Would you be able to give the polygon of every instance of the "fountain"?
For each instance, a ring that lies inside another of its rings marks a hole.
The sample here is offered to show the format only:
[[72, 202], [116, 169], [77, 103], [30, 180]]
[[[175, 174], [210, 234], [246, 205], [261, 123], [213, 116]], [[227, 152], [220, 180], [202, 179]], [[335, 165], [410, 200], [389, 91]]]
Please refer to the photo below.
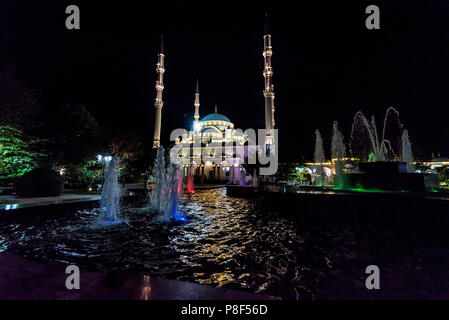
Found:
[[100, 211], [99, 215], [97, 219], [97, 224], [102, 225], [107, 225], [115, 223], [119, 221], [118, 215], [120, 208], [120, 197], [121, 191], [120, 187], [118, 183], [118, 175], [119, 159], [113, 156], [106, 169], [100, 204]]
[[244, 186], [248, 185], [246, 183], [246, 170], [242, 167], [240, 170], [240, 179], [239, 184], [240, 186]]
[[324, 187], [325, 179], [324, 171], [323, 167], [323, 163], [325, 160], [323, 142], [321, 134], [318, 128], [315, 132], [316, 136], [315, 147], [314, 159], [315, 163], [320, 163], [320, 166], [318, 170], [317, 176], [321, 176], [321, 186]]
[[197, 166], [193, 163], [191, 163], [189, 167], [188, 175], [187, 180], [187, 193], [189, 194], [193, 194], [195, 193], [194, 186], [194, 175], [196, 167]]
[[161, 222], [167, 222], [175, 220], [178, 221], [186, 221], [186, 218], [181, 215], [177, 212], [178, 204], [182, 189], [182, 179], [179, 165], [173, 164], [169, 165], [168, 169], [165, 168], [164, 149], [162, 146], [157, 149], [157, 154], [153, 171], [155, 186], [151, 191], [149, 204], [151, 209], [155, 210], [158, 214], [158, 220]]
[[390, 159], [394, 158], [394, 152], [390, 140], [386, 139], [385, 135], [386, 133], [386, 125], [390, 114], [393, 113], [396, 117], [399, 127], [402, 128], [402, 125], [399, 121], [399, 112], [393, 107], [389, 107], [386, 112], [383, 125], [382, 135], [380, 140], [378, 134], [374, 116], [372, 116], [370, 122], [360, 110], [355, 114], [351, 132], [351, 147], [357, 137], [356, 134], [359, 128], [365, 129], [368, 135], [371, 145], [371, 152], [369, 158], [369, 162], [382, 161], [387, 161]]
[[407, 163], [407, 171], [410, 172], [415, 172], [413, 164], [414, 159], [413, 156], [411, 145], [409, 138], [408, 130], [404, 129], [401, 139], [402, 145], [402, 154], [401, 161]]
[[370, 121], [359, 111], [355, 115], [351, 133], [351, 150], [357, 138], [360, 139], [364, 136], [356, 129], [364, 128], [371, 143], [371, 149], [368, 158], [368, 162], [360, 162], [358, 166], [358, 172], [344, 174], [347, 184], [344, 186], [348, 188], [365, 189], [373, 189], [403, 191], [423, 191], [427, 188], [435, 188], [438, 184], [438, 177], [434, 175], [415, 173], [408, 165], [413, 159], [410, 143], [407, 130], [403, 130], [402, 137], [402, 162], [392, 160], [395, 159], [395, 153], [390, 140], [386, 139], [386, 130], [388, 118], [391, 114], [395, 115], [400, 130], [403, 126], [399, 120], [399, 113], [394, 107], [389, 107], [386, 112], [383, 125], [382, 134], [380, 140], [373, 116]]
[[334, 186], [337, 187], [343, 187], [344, 183], [343, 178], [343, 164], [344, 166], [343, 160], [346, 156], [346, 147], [344, 143], [344, 138], [342, 133], [339, 129], [337, 120], [333, 122], [333, 131], [331, 147], [331, 158], [335, 165], [335, 169]]
[[153, 177], [155, 185], [150, 194], [150, 207], [156, 211], [160, 213], [163, 209], [164, 205], [163, 201], [165, 180], [165, 168], [164, 149], [161, 145], [157, 151], [157, 155], [155, 161], [153, 171]]
[[257, 170], [258, 169], [254, 168], [253, 173], [252, 182], [252, 186], [254, 187], [258, 187], [258, 183]]
[[161, 216], [163, 221], [177, 220], [175, 221], [181, 220], [185, 221], [186, 220], [181, 214], [180, 216], [177, 210], [182, 190], [182, 180], [181, 171], [179, 165], [174, 164], [170, 164], [167, 173], [165, 190], [166, 188], [165, 208]]

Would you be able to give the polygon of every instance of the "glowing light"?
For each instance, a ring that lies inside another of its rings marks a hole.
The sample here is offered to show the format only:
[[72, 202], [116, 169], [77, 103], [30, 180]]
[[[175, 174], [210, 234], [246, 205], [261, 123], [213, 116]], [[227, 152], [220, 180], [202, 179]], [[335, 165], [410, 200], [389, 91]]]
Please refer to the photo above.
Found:
[[175, 220], [177, 221], [181, 221], [186, 222], [189, 220], [185, 217], [183, 216], [175, 216]]
[[201, 129], [201, 124], [198, 122], [194, 122], [193, 126], [194, 130], [194, 131], [199, 132]]
[[18, 204], [9, 204], [5, 206], [5, 210], [11, 210], [16, 209], [18, 208]]

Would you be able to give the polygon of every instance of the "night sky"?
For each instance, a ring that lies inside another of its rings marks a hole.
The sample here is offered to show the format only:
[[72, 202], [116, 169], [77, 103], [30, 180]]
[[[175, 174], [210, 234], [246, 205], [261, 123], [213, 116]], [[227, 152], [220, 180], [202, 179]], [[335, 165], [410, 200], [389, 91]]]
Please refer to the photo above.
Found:
[[[432, 1], [373, 1], [369, 2], [327, 1], [296, 2], [301, 5], [293, 7], [290, 1], [255, 2], [243, 5], [243, 1], [198, 1], [180, 2], [160, 1], [164, 7], [148, 1], [127, 1], [118, 3], [95, 1], [36, 1], [2, 0], [0, 6], [0, 69], [13, 65], [29, 87], [35, 89], [41, 105], [49, 110], [60, 107], [67, 102], [83, 104], [92, 112], [102, 127], [113, 132], [137, 131], [149, 140], [152, 136], [154, 123], [155, 67], [161, 32], [164, 36], [166, 64], [162, 133], [163, 144], [167, 145], [170, 131], [178, 127], [191, 127], [195, 81], [199, 78], [201, 108], [201, 117], [214, 110], [214, 104], [240, 128], [264, 128], [263, 67], [262, 49], [265, 12], [269, 12], [271, 22], [276, 113], [275, 118], [280, 137], [281, 160], [312, 157], [315, 128], [321, 129], [328, 151], [333, 120], [338, 120], [348, 139], [354, 113], [359, 109], [368, 115], [375, 114], [379, 127], [387, 107], [394, 106], [401, 112], [401, 120], [409, 131], [415, 151], [429, 157], [431, 152], [449, 156], [449, 93], [449, 4], [448, 0]], [[65, 6], [77, 3], [81, 12], [81, 30], [66, 30], [65, 25]], [[380, 6], [381, 30], [367, 30], [365, 26], [365, 8], [369, 3]]]

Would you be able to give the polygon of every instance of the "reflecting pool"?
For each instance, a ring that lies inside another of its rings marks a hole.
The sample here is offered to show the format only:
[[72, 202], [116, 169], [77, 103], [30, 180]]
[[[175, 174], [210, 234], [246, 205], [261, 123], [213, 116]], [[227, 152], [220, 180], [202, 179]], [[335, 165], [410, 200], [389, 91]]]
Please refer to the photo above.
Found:
[[[446, 298], [449, 291], [449, 255], [448, 242], [440, 237], [422, 236], [396, 230], [390, 230], [376, 226], [336, 223], [312, 224], [301, 222], [284, 211], [295, 209], [281, 207], [276, 211], [267, 212], [260, 200], [227, 197], [224, 189], [198, 190], [182, 197], [179, 210], [187, 220], [163, 224], [147, 207], [126, 207], [122, 210], [120, 223], [98, 227], [95, 223], [99, 213], [95, 205], [49, 215], [42, 208], [31, 215], [18, 215], [0, 221], [0, 251], [7, 251], [36, 261], [59, 261], [73, 263], [93, 271], [118, 269], [209, 285], [263, 293], [289, 299], [384, 298]], [[364, 289], [365, 269], [370, 264], [378, 265], [381, 270], [381, 289], [377, 293]]]

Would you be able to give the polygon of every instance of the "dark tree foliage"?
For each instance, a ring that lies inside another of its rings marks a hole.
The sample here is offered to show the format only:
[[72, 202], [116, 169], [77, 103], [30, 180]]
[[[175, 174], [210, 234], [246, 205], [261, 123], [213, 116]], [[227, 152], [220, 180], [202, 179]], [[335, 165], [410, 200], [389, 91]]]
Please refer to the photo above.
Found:
[[121, 134], [115, 137], [110, 145], [109, 150], [111, 154], [120, 158], [121, 178], [122, 182], [146, 182], [151, 171], [151, 167], [153, 163], [153, 150], [151, 145], [145, 141], [135, 132], [130, 132], [132, 133]]
[[55, 165], [81, 164], [88, 158], [94, 158], [100, 148], [100, 144], [98, 124], [92, 114], [82, 105], [72, 105], [68, 103], [52, 115], [45, 131], [47, 136], [45, 148], [47, 149]]
[[40, 124], [38, 117], [42, 110], [34, 95], [36, 94], [31, 90], [27, 88], [23, 81], [19, 79], [15, 73], [13, 68], [9, 67], [6, 71], [2, 72], [0, 70], [0, 125], [15, 127], [24, 131], [29, 134], [33, 132]]

